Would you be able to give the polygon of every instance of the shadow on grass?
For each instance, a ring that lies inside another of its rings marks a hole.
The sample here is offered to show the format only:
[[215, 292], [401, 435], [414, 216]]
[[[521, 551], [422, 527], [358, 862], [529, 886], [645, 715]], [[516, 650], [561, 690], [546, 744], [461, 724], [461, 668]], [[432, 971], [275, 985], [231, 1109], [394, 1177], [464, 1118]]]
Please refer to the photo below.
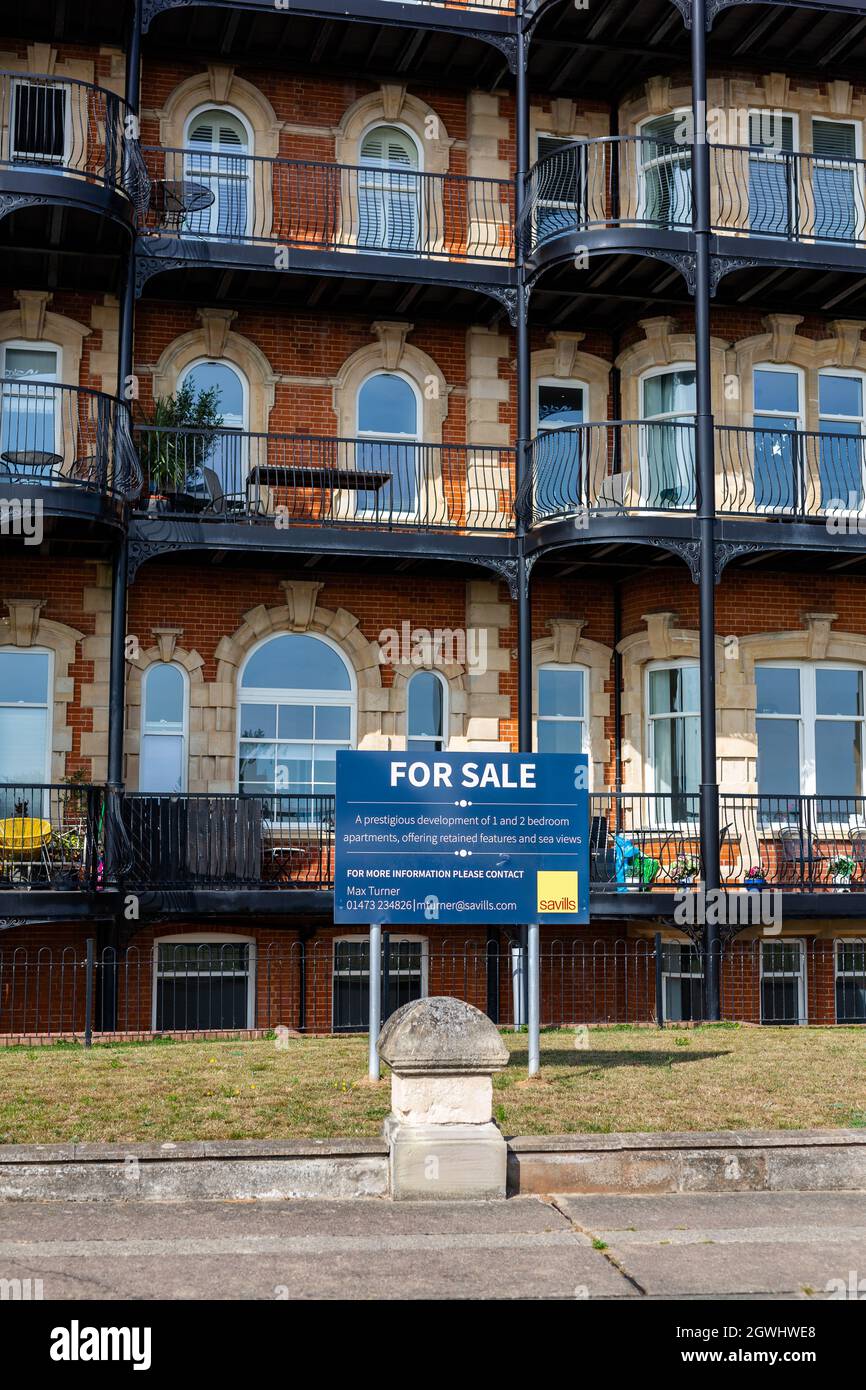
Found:
[[[609, 1069], [623, 1067], [666, 1067], [673, 1063], [689, 1063], [732, 1055], [729, 1051], [690, 1051], [673, 1049], [663, 1052], [655, 1051], [620, 1053], [616, 1052], [572, 1049], [566, 1050], [546, 1050], [541, 1053], [541, 1068], [542, 1074], [547, 1066], [589, 1067]], [[526, 1068], [528, 1064], [528, 1051], [512, 1051], [509, 1066]]]

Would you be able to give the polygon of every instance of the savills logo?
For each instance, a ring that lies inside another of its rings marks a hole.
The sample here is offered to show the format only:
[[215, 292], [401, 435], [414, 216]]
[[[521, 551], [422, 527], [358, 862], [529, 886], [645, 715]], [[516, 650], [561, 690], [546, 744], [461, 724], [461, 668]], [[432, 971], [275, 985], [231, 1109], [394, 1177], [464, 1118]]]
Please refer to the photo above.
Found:
[[537, 914], [558, 914], [573, 913], [577, 912], [578, 894], [578, 875], [576, 871], [537, 871]]

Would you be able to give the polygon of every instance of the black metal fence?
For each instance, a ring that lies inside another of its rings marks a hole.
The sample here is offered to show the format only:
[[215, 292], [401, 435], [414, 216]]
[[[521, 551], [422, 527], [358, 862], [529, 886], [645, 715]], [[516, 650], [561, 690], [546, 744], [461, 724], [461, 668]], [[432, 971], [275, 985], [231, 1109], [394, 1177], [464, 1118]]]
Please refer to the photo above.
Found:
[[109, 90], [66, 76], [0, 71], [0, 166], [15, 169], [46, 170], [125, 191], [138, 207], [147, 199], [147, 181], [136, 138], [137, 127], [131, 111], [125, 100]]
[[[0, 1041], [10, 1045], [26, 1039], [79, 1038], [89, 1041], [100, 1036], [269, 1032], [334, 1033], [362, 1032], [368, 1030], [369, 948], [364, 934], [308, 940], [256, 940], [241, 927], [230, 933], [171, 935], [168, 927], [157, 928], [150, 944], [97, 951], [94, 940], [58, 949], [0, 945]], [[548, 1027], [701, 1022], [704, 1018], [704, 958], [688, 939], [595, 941], [576, 935], [543, 941], [540, 960], [541, 1022]], [[720, 949], [722, 1021], [771, 1025], [850, 1025], [866, 1023], [866, 940], [801, 938], [767, 937], [730, 941]], [[526, 1024], [525, 961], [521, 946], [502, 935], [490, 940], [384, 934], [381, 985], [384, 1017], [413, 998], [446, 994], [476, 1005], [502, 1027], [517, 1028]]]
[[499, 531], [513, 529], [514, 449], [506, 448], [246, 432], [220, 428], [210, 430], [142, 425], [137, 428], [137, 446], [146, 485], [141, 505], [152, 513], [199, 515], [209, 520], [256, 520], [277, 525], [343, 525], [434, 530]]
[[142, 221], [144, 230], [175, 237], [206, 239], [229, 244], [276, 244], [291, 249], [364, 252], [438, 260], [514, 262], [515, 256], [513, 233], [514, 189], [512, 181], [422, 172], [400, 164], [347, 165], [321, 161], [267, 158], [222, 150], [142, 148], [150, 182], [150, 202]]
[[75, 489], [128, 499], [137, 496], [141, 486], [140, 467], [131, 437], [128, 405], [100, 391], [39, 381], [23, 376], [0, 377], [0, 489], [18, 486]]
[[739, 233], [798, 242], [863, 245], [866, 238], [866, 162], [850, 153], [801, 153], [781, 148], [766, 144], [738, 145], [710, 145], [711, 217], [713, 229], [723, 233]]

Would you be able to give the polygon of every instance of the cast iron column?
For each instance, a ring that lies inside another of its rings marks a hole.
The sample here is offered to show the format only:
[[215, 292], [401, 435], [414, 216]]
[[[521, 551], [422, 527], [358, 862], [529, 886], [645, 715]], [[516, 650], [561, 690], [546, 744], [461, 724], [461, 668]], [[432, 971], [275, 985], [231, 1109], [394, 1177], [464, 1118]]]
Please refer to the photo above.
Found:
[[[515, 203], [517, 242], [517, 322], [516, 327], [517, 459], [516, 477], [517, 495], [521, 496], [530, 470], [531, 411], [531, 368], [526, 281], [524, 259], [526, 229], [523, 220], [529, 164], [529, 101], [527, 68], [528, 40], [522, 3], [517, 17], [516, 128], [516, 180]], [[532, 641], [529, 578], [525, 549], [525, 515], [522, 506], [517, 521], [518, 565], [518, 739], [520, 752], [532, 751]], [[525, 968], [524, 972], [525, 1008], [528, 1032], [528, 1073], [537, 1074], [540, 1066], [539, 1051], [540, 1004], [539, 995], [539, 927], [536, 921], [523, 930]]]
[[[714, 425], [712, 408], [710, 326], [710, 161], [707, 141], [706, 0], [693, 0], [691, 39], [694, 144], [693, 149], [693, 226], [695, 249], [696, 458], [700, 568], [699, 590], [701, 758], [700, 806], [701, 853], [706, 891], [718, 890], [720, 877], [719, 815], [716, 758], [715, 621], [715, 518]], [[704, 936], [706, 1015], [710, 1021], [720, 1017], [719, 924], [705, 923]]]

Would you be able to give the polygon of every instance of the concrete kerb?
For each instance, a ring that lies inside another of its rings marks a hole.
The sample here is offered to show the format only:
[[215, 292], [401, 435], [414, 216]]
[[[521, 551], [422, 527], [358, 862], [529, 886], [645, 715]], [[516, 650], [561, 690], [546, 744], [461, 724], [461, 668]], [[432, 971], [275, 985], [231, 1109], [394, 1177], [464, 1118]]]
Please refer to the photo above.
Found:
[[[390, 1197], [388, 1143], [384, 1138], [366, 1139], [258, 1141], [205, 1141], [158, 1144], [57, 1144], [0, 1146], [0, 1200], [116, 1201], [271, 1200], [304, 1197], [327, 1199]], [[866, 1131], [861, 1130], [579, 1135], [515, 1137], [508, 1141], [508, 1195], [567, 1194], [656, 1195], [664, 1193], [866, 1191]]]

